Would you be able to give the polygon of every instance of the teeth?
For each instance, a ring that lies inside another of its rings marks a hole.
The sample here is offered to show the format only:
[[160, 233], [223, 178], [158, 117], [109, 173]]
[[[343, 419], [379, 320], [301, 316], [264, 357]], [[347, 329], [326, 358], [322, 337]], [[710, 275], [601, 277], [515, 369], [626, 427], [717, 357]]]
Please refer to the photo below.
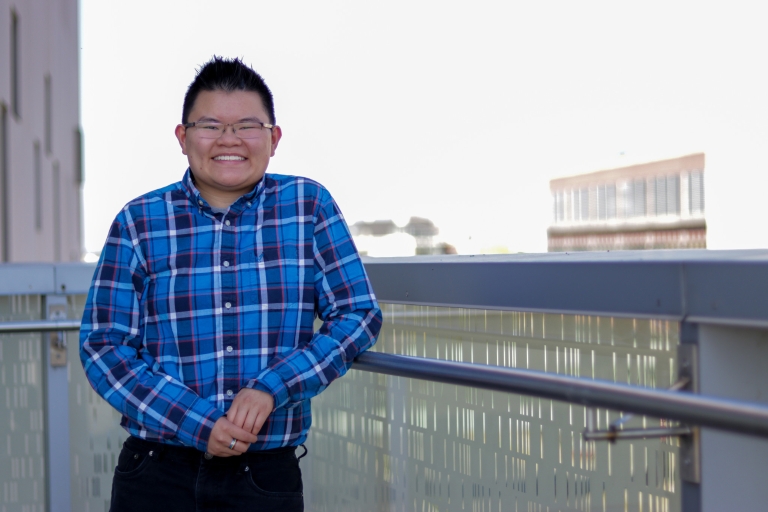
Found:
[[240, 160], [245, 160], [245, 158], [243, 157], [231, 155], [221, 155], [223, 156], [218, 156], [213, 159], [216, 160], [233, 161]]

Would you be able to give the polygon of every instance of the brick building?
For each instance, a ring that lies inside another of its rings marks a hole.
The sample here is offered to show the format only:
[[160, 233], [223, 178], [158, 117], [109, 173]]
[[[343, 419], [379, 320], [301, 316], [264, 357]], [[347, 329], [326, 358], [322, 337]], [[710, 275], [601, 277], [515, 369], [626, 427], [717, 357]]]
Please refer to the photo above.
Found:
[[705, 154], [697, 153], [680, 157], [550, 180], [550, 187], [553, 203], [553, 219], [548, 231], [548, 248], [549, 252], [610, 250], [706, 248], [706, 232], [704, 182]]

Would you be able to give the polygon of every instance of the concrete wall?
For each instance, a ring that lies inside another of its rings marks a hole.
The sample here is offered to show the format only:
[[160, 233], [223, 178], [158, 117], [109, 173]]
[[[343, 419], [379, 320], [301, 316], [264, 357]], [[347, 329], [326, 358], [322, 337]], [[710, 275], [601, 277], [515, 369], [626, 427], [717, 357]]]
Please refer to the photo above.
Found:
[[[81, 155], [79, 92], [78, 0], [0, 0], [0, 118], [0, 161], [0, 261], [25, 262], [78, 261], [82, 256]], [[13, 22], [15, 13], [17, 31], [16, 41], [17, 73], [13, 70]]]

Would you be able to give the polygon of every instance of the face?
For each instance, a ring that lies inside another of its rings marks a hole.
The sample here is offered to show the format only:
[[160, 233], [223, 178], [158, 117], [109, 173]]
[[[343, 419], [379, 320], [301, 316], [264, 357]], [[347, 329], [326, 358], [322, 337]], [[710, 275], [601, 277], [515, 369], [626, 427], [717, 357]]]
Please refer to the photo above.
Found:
[[[230, 126], [219, 139], [204, 139], [200, 137], [196, 128], [188, 128], [178, 125], [175, 132], [183, 152], [187, 157], [199, 192], [212, 206], [221, 207], [229, 206], [242, 195], [250, 191], [263, 176], [281, 138], [281, 128], [262, 129], [259, 137], [254, 139], [241, 139], [234, 134]], [[258, 94], [250, 91], [200, 91], [189, 114], [188, 122], [216, 122], [226, 124], [242, 122], [254, 122], [269, 123], [269, 117]]]

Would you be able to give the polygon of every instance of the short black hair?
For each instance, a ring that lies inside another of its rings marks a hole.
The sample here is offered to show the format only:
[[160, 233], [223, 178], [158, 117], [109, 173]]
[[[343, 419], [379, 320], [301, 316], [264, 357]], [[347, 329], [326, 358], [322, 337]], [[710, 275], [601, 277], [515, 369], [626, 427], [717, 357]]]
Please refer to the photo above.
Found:
[[188, 88], [184, 100], [182, 116], [182, 124], [187, 123], [189, 114], [193, 107], [197, 97], [201, 91], [214, 91], [218, 90], [229, 92], [239, 90], [255, 92], [260, 96], [264, 107], [269, 116], [269, 122], [276, 125], [273, 96], [271, 91], [261, 76], [250, 67], [244, 64], [239, 58], [229, 59], [219, 57], [214, 55], [210, 61], [206, 63], [199, 69], [195, 78]]

